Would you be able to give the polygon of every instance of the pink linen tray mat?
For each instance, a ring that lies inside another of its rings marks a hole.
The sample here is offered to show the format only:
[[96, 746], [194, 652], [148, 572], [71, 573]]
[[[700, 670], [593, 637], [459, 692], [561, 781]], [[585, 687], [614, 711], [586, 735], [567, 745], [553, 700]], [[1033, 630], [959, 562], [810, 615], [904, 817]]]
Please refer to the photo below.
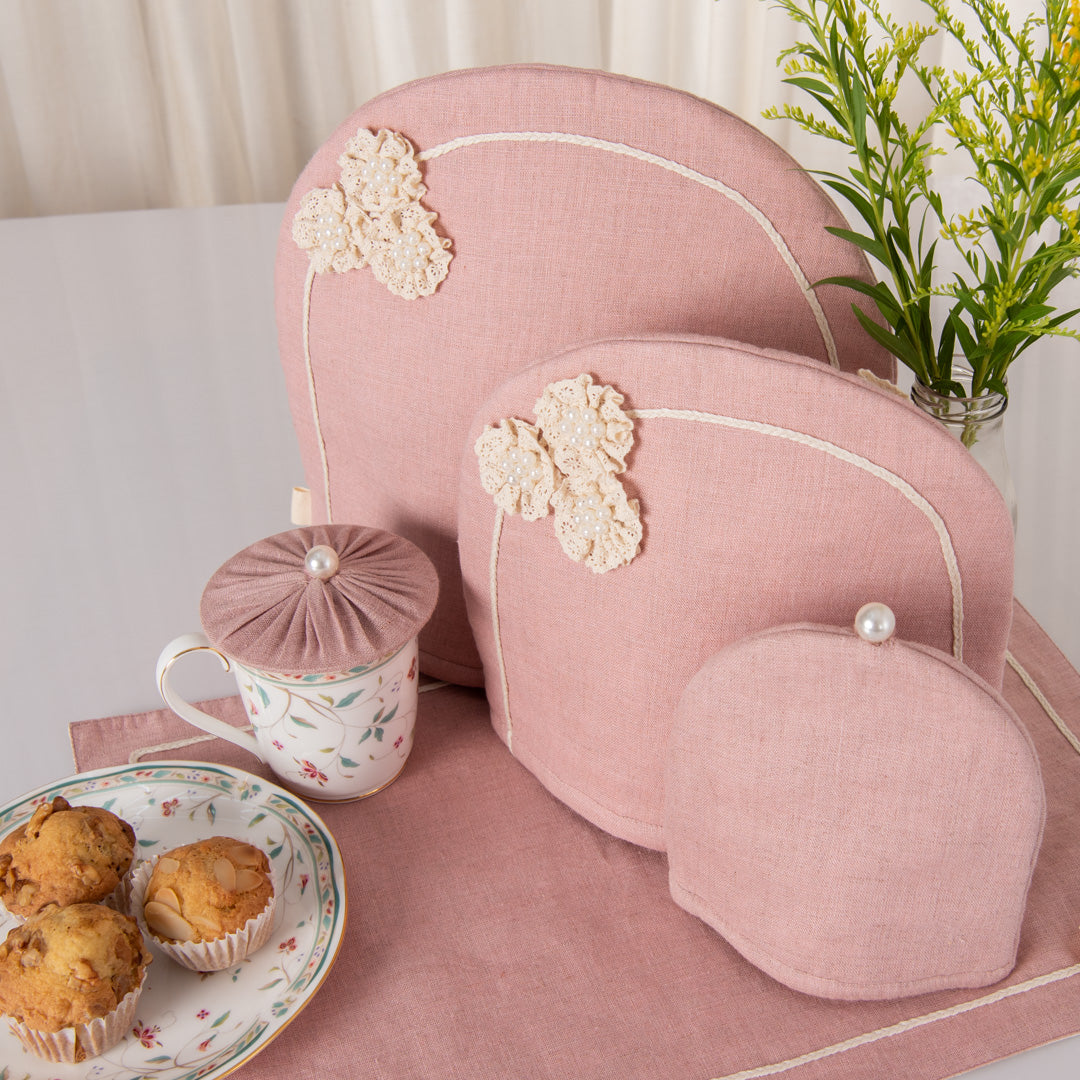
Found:
[[[415, 748], [402, 777], [371, 801], [316, 807], [340, 843], [349, 887], [349, 923], [337, 966], [299, 1019], [235, 1076], [272, 1078], [302, 1076], [425, 1078], [655, 1078], [659, 1080], [739, 1080], [778, 1075], [798, 1080], [865, 1080], [868, 1076], [937, 1080], [1080, 1031], [1080, 755], [1011, 664], [1006, 671], [1004, 694], [1029, 728], [1041, 760], [1049, 807], [1044, 842], [1034, 876], [1016, 970], [1002, 983], [977, 991], [938, 992], [900, 1001], [856, 1004], [825, 1001], [788, 990], [741, 959], [716, 933], [671, 902], [664, 855], [625, 843], [596, 829], [549, 795], [507, 752], [491, 727], [485, 699], [478, 690], [442, 686], [422, 696]], [[165, 710], [71, 724], [74, 757], [79, 770], [159, 757], [215, 761], [267, 775], [251, 755], [219, 740], [205, 740]], [[1017, 604], [1009, 650], [1062, 720], [1080, 733], [1080, 678], [1031, 617]], [[232, 723], [244, 723], [237, 697], [210, 706]]]

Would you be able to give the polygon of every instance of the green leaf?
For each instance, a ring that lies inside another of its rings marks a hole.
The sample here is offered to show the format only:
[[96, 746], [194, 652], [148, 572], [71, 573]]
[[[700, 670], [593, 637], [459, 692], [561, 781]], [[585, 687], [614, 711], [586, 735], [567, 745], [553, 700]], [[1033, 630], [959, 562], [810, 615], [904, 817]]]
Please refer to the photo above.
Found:
[[250, 819], [248, 823], [249, 828], [259, 823], [267, 816], [265, 812], [260, 812]]
[[289, 719], [299, 726], [306, 728], [313, 729], [317, 726], [315, 724], [294, 715], [290, 713]]
[[266, 691], [261, 684], [256, 684], [256, 688], [264, 707], [268, 707], [270, 704], [270, 698]]
[[832, 96], [833, 90], [829, 85], [809, 76], [800, 75], [788, 77], [783, 80], [784, 83], [798, 87], [811, 93], [816, 97], [820, 94]]
[[359, 743], [363, 743], [367, 739], [370, 737], [372, 730], [371, 728], [367, 728], [363, 733], [358, 741]]
[[384, 725], [390, 722], [395, 715], [398, 709], [398, 705], [396, 703], [393, 708], [381, 720], [375, 721], [380, 725]]
[[140, 847], [148, 847], [153, 846], [159, 842], [157, 840], [141, 839], [137, 841]]
[[207, 805], [206, 812], [207, 816], [212, 825], [216, 817], [216, 809], [212, 801]]
[[[978, 355], [978, 348], [971, 332], [964, 322], [960, 318], [956, 307], [948, 316], [965, 356], [970, 360]], [[957, 307], [966, 307], [965, 298], [961, 298]], [[963, 396], [962, 390], [959, 396]]]
[[231, 1010], [227, 1011], [214, 1021], [211, 1026], [213, 1028], [219, 1027], [227, 1020], [231, 1013]]
[[376, 740], [381, 742], [383, 738], [384, 733], [384, 729], [380, 727], [372, 729]]
[[1055, 308], [1051, 305], [1043, 304], [1030, 304], [1017, 310], [1010, 308], [1007, 314], [1012, 322], [1034, 322], [1053, 312]]
[[876, 216], [873, 206], [865, 196], [858, 190], [839, 178], [831, 179], [823, 176], [822, 182], [827, 186], [842, 195], [854, 206], [868, 226], [874, 228], [876, 224]]
[[352, 760], [342, 755], [339, 760], [343, 766], [348, 767], [358, 767], [359, 763]]
[[353, 703], [363, 692], [363, 690], [357, 690], [347, 695], [337, 703], [337, 708], [343, 708]]
[[825, 231], [846, 240], [871, 255], [884, 265], [888, 265], [888, 256], [884, 245], [879, 241], [871, 237], [864, 236], [851, 230], [833, 226], [827, 226]]
[[909, 343], [881, 327], [854, 304], [852, 309], [861, 326], [871, 337], [918, 374], [922, 373], [926, 368]]
[[860, 80], [856, 77], [851, 84], [851, 131], [855, 141], [858, 156], [862, 159], [866, 152], [866, 127], [867, 115], [865, 91]]

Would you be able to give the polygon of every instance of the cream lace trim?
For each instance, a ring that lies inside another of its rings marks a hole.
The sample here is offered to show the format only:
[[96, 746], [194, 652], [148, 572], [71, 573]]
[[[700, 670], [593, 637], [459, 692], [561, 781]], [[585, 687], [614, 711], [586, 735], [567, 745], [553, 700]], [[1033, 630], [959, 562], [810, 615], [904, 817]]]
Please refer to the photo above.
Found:
[[382, 129], [376, 135], [363, 128], [348, 142], [338, 162], [341, 168], [341, 181], [328, 188], [316, 188], [306, 194], [293, 221], [292, 234], [295, 243], [307, 253], [316, 272], [342, 272], [370, 265], [375, 278], [393, 293], [409, 300], [432, 294], [448, 274], [451, 241], [439, 235], [433, 226], [438, 217], [419, 202], [426, 192], [412, 145], [403, 135]]
[[482, 484], [500, 510], [532, 522], [549, 514], [549, 505], [555, 510], [554, 529], [565, 554], [599, 574], [629, 563], [639, 553], [643, 532], [638, 501], [628, 498], [616, 474], [625, 471], [625, 458], [633, 444], [633, 422], [621, 408], [624, 398], [611, 387], [596, 385], [587, 373], [549, 385], [536, 403], [537, 426], [516, 418], [501, 419], [499, 426], [487, 425], [475, 444]]
[[567, 475], [599, 476], [610, 473], [622, 473], [625, 469], [625, 458], [633, 442], [633, 425], [621, 408], [624, 398], [609, 386], [596, 386], [588, 374], [583, 374], [574, 379], [553, 383], [546, 388], [536, 405], [536, 415], [557, 466]]
[[525, 422], [511, 418], [503, 421], [501, 427], [487, 426], [474, 446], [479, 459], [481, 483], [486, 491], [493, 496], [496, 506], [510, 514], [519, 514], [529, 522], [549, 514], [549, 503], [556, 487], [556, 469], [547, 448], [541, 440], [539, 429]]

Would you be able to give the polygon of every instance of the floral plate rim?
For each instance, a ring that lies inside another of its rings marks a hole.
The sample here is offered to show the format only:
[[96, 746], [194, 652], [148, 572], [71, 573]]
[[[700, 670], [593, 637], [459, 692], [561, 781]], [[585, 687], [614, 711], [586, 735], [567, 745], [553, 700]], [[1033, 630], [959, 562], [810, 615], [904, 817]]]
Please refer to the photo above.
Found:
[[[234, 1071], [258, 1054], [299, 1015], [325, 981], [340, 954], [347, 917], [347, 897], [344, 867], [339, 847], [330, 829], [302, 798], [261, 777], [227, 765], [179, 760], [163, 760], [145, 763], [110, 766], [75, 774], [46, 784], [0, 804], [0, 837], [27, 819], [38, 804], [59, 794], [74, 800], [91, 793], [97, 806], [113, 802], [109, 793], [146, 789], [148, 807], [155, 805], [154, 788], [163, 798], [158, 810], [167, 817], [175, 813], [176, 801], [164, 799], [186, 785], [198, 794], [214, 793], [199, 804], [211, 826], [200, 831], [191, 825], [191, 840], [213, 832], [218, 803], [238, 815], [254, 809], [249, 827], [268, 817], [281, 829], [283, 844], [270, 850], [271, 857], [278, 860], [288, 839], [290, 875], [296, 845], [305, 844], [313, 873], [300, 876], [298, 900], [280, 905], [282, 916], [287, 909], [311, 919], [314, 937], [303, 958], [312, 957], [300, 976], [290, 976], [272, 1006], [253, 1001], [239, 1023], [248, 1025], [233, 1042], [226, 1042], [204, 1060], [187, 1065], [161, 1058], [148, 1072], [141, 1063], [122, 1065], [107, 1074], [107, 1080], [132, 1080], [145, 1076], [160, 1080], [216, 1080]], [[55, 1064], [28, 1054], [22, 1062], [0, 1063], [0, 1080], [35, 1080], [41, 1077], [93, 1078], [106, 1075], [107, 1054], [76, 1065]], [[177, 815], [172, 828], [180, 831], [179, 842], [186, 842], [188, 827]], [[160, 843], [136, 832], [143, 851]], [[199, 975], [169, 968], [171, 979]], [[169, 962], [156, 951], [153, 969]], [[239, 966], [231, 976], [234, 983], [242, 972]], [[168, 999], [169, 1011], [181, 1003]], [[194, 809], [187, 816], [194, 822]]]

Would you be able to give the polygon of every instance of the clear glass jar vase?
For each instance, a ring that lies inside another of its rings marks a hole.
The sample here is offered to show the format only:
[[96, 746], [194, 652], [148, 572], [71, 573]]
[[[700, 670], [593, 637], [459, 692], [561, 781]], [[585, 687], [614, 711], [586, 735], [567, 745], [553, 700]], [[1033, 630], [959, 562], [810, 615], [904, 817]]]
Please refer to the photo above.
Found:
[[[1005, 446], [1004, 419], [1008, 403], [1007, 396], [991, 390], [974, 397], [959, 397], [942, 394], [916, 381], [911, 390], [911, 398], [918, 407], [941, 423], [943, 427], [968, 448], [975, 459], [991, 477], [1007, 505], [1015, 534], [1017, 524], [1017, 502]], [[954, 361], [952, 378], [969, 390], [972, 378], [971, 369]]]

